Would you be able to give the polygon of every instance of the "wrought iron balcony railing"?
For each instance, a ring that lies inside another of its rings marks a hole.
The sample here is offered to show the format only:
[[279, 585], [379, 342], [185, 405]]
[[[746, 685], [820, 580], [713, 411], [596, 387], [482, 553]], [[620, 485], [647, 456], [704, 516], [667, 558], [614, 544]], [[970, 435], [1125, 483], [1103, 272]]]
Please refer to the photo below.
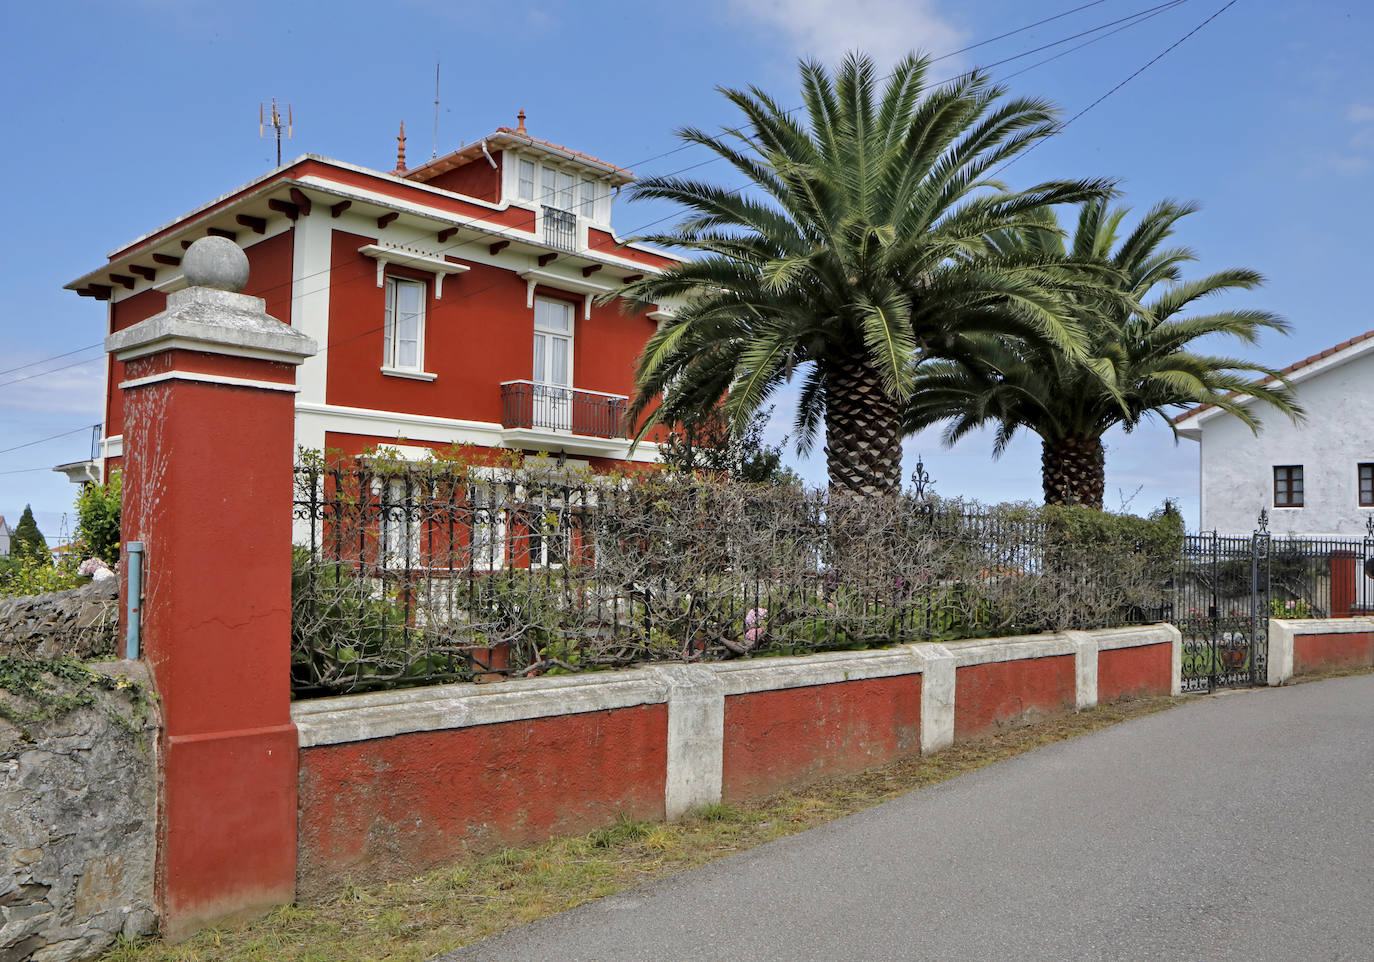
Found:
[[627, 396], [607, 394], [521, 380], [501, 383], [504, 427], [567, 432], [578, 435], [606, 438], [627, 438], [625, 420], [628, 403]]
[[575, 250], [577, 219], [574, 213], [545, 205], [542, 209], [544, 243], [555, 249], [571, 252]]

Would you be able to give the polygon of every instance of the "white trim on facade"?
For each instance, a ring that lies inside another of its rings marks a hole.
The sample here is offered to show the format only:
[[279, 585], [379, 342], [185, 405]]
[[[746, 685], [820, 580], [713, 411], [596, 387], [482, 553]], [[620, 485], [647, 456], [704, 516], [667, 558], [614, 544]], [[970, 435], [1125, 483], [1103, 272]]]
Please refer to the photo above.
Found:
[[660, 461], [657, 442], [641, 441], [631, 454], [631, 439], [611, 439], [525, 429], [506, 429], [500, 423], [471, 421], [314, 403], [297, 399], [297, 445], [323, 450], [326, 432], [343, 433], [398, 440], [422, 440], [442, 444], [459, 444], [493, 448], [517, 448], [597, 456], [648, 464]]
[[195, 372], [174, 370], [121, 382], [118, 387], [123, 390], [137, 388], [174, 380], [250, 388], [288, 393], [298, 393], [299, 389], [293, 384]]
[[377, 287], [383, 287], [386, 277], [386, 268], [389, 262], [431, 273], [435, 276], [434, 299], [439, 301], [442, 297], [443, 280], [447, 275], [467, 273], [470, 266], [450, 262], [441, 256], [390, 244], [368, 244], [359, 248], [358, 253], [377, 261]]

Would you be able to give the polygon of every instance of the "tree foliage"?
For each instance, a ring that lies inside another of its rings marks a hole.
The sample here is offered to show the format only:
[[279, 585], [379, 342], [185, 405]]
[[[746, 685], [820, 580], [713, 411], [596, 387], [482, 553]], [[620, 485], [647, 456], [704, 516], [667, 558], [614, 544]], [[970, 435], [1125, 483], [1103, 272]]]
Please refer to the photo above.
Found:
[[1081, 204], [1076, 229], [1067, 243], [1052, 212], [1042, 211], [1039, 225], [999, 233], [990, 239], [999, 251], [1031, 253], [1052, 262], [1101, 264], [1118, 285], [1115, 298], [1081, 294], [1067, 303], [1063, 322], [1085, 333], [1084, 350], [1070, 351], [1048, 341], [977, 336], [973, 350], [956, 360], [933, 360], [922, 365], [907, 407], [905, 426], [910, 433], [943, 422], [949, 445], [981, 426], [995, 426], [994, 455], [999, 455], [1022, 428], [1038, 434], [1044, 443], [1044, 492], [1047, 503], [1078, 503], [1101, 509], [1104, 467], [1101, 437], [1117, 424], [1129, 432], [1154, 416], [1171, 426], [1170, 415], [1189, 405], [1211, 404], [1234, 415], [1253, 430], [1261, 424], [1256, 409], [1264, 406], [1298, 418], [1302, 411], [1280, 372], [1266, 366], [1197, 349], [1198, 342], [1226, 336], [1250, 345], [1266, 330], [1286, 332], [1289, 325], [1274, 313], [1253, 309], [1195, 312], [1203, 303], [1226, 292], [1255, 290], [1264, 280], [1258, 272], [1240, 267], [1194, 279], [1184, 279], [1183, 266], [1198, 259], [1194, 251], [1169, 243], [1179, 220], [1198, 208], [1165, 200], [1148, 211], [1128, 234], [1120, 228], [1128, 208], [1110, 208], [1104, 199]]
[[733, 431], [730, 422], [716, 409], [673, 428], [662, 447], [661, 460], [668, 469], [691, 473], [698, 471], [739, 482], [761, 484], [799, 484], [801, 479], [795, 472], [783, 465], [783, 449], [787, 439], [775, 445], [764, 441], [764, 433], [773, 410], [772, 406], [754, 412], [741, 430]]
[[51, 565], [52, 561], [46, 541], [37, 525], [30, 505], [26, 505], [19, 521], [11, 533], [11, 559], [15, 562], [28, 562], [43, 565]]
[[78, 521], [77, 538], [84, 546], [87, 556], [97, 558], [112, 566], [118, 562], [120, 553], [121, 497], [122, 492], [121, 473], [115, 470], [104, 484], [89, 484], [82, 487], [76, 502]]
[[689, 212], [673, 229], [646, 239], [688, 250], [693, 258], [622, 289], [633, 305], [668, 304], [675, 313], [650, 340], [639, 362], [631, 419], [645, 429], [656, 423], [686, 423], [721, 404], [738, 431], [785, 381], [803, 380], [793, 433], [801, 451], [809, 449], [823, 421], [830, 485], [871, 495], [899, 489], [903, 405], [915, 388], [916, 360], [960, 356], [966, 339], [978, 333], [1048, 341], [1070, 355], [1079, 350], [1080, 334], [1064, 303], [1075, 293], [1099, 289], [1097, 264], [1066, 265], [1029, 251], [990, 247], [989, 234], [1029, 227], [1042, 206], [1102, 197], [1112, 189], [1106, 180], [1054, 181], [1017, 191], [995, 180], [996, 169], [1055, 130], [1054, 107], [1041, 99], [1013, 97], [978, 71], [936, 88], [929, 82], [929, 58], [911, 56], [898, 63], [883, 86], [871, 59], [851, 54], [833, 75], [814, 61], [800, 65], [804, 110], [799, 118], [759, 88], [721, 91], [744, 117], [740, 127], [717, 135], [686, 127], [679, 136], [724, 160], [748, 185], [742, 191], [674, 175], [646, 178], [634, 186], [634, 197], [674, 201]]

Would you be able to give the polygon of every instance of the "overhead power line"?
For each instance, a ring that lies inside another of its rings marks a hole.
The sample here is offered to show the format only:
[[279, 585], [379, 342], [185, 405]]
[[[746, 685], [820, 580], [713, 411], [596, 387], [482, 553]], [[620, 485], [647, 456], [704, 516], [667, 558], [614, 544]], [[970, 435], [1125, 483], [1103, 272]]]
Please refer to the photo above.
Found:
[[[1062, 133], [1067, 127], [1107, 99], [1161, 60], [1175, 49], [1200, 31], [1239, 1], [1230, 0], [1221, 7], [1140, 67], [1058, 126], [1055, 135]], [[992, 177], [997, 175], [1035, 150], [1050, 138], [1034, 143], [1025, 151], [1009, 160], [994, 171]]]
[[79, 432], [86, 432], [92, 430], [92, 424], [87, 424], [80, 427], [76, 428], [47, 437], [27, 442], [4, 449], [0, 449], [0, 454], [5, 454], [25, 448], [45, 443], [54, 440], [66, 437]]

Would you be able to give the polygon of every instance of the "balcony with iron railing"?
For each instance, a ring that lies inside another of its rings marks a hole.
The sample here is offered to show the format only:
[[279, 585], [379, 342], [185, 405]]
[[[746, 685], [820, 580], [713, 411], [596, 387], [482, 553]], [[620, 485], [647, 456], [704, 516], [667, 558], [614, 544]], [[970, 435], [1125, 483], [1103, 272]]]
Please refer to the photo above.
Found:
[[557, 250], [571, 252], [576, 249], [577, 219], [576, 215], [568, 211], [544, 205], [542, 206], [543, 240], [546, 245]]
[[623, 396], [520, 380], [501, 383], [503, 409], [502, 426], [507, 429], [611, 439], [625, 439], [628, 398]]

